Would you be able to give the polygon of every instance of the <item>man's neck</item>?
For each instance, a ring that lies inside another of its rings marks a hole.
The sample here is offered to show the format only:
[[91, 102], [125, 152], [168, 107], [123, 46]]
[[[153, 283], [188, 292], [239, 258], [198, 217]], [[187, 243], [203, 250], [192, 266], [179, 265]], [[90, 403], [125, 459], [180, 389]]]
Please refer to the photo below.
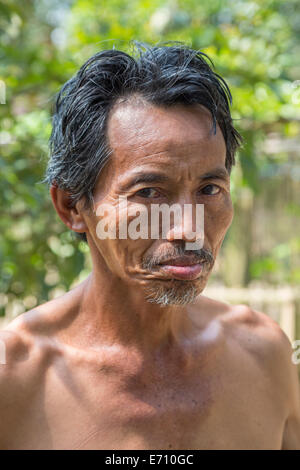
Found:
[[188, 311], [185, 307], [172, 305], [163, 307], [146, 301], [144, 293], [134, 285], [130, 286], [118, 278], [105, 274], [105, 279], [101, 272], [93, 270], [89, 277], [77, 287], [80, 300], [78, 310], [67, 335], [73, 339], [80, 338], [80, 344], [95, 348], [116, 344], [129, 349], [135, 349], [146, 355], [167, 345], [178, 347], [184, 338], [189, 336], [193, 331], [194, 326], [188, 315]]

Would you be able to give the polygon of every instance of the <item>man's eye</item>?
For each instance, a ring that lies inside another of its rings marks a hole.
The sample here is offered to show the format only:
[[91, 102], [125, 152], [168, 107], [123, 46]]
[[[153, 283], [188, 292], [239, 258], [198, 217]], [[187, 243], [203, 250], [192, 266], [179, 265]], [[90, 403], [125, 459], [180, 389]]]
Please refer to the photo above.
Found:
[[201, 191], [203, 194], [212, 195], [218, 194], [220, 191], [220, 187], [216, 185], [212, 184], [205, 186]]
[[159, 193], [156, 189], [152, 188], [144, 188], [134, 193], [140, 197], [149, 198], [159, 197], [160, 194]]

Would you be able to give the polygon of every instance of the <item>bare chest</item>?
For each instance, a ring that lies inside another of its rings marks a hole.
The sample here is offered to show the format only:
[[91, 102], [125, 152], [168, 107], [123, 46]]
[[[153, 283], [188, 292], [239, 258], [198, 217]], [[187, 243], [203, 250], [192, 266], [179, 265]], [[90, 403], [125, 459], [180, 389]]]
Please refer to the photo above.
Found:
[[249, 368], [246, 374], [241, 370], [228, 368], [220, 361], [213, 369], [201, 370], [191, 376], [182, 376], [170, 373], [163, 381], [161, 375], [142, 380], [134, 375], [124, 378], [98, 370], [87, 366], [85, 370], [59, 365], [51, 367], [43, 379], [41, 387], [34, 392], [25, 412], [20, 418], [10, 448], [41, 449], [254, 449], [280, 449], [284, 420], [284, 412], [278, 399], [270, 387], [268, 379], [260, 375], [258, 370]]

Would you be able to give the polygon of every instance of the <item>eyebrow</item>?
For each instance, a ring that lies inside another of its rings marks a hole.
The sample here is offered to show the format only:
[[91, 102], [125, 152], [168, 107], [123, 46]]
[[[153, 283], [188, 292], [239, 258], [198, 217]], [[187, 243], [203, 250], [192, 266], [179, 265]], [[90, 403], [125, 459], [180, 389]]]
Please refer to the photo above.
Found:
[[138, 173], [126, 183], [123, 187], [124, 190], [128, 190], [129, 188], [138, 184], [145, 183], [160, 183], [168, 181], [169, 179], [166, 175], [159, 173], [151, 172], [153, 173], [145, 173], [141, 172], [143, 173]]
[[229, 173], [226, 168], [220, 167], [218, 167], [206, 173], [200, 177], [201, 180], [214, 179], [219, 179], [228, 180], [230, 176]]
[[[147, 173], [142, 172], [138, 173], [132, 178], [126, 184], [122, 185], [122, 189], [126, 191], [131, 187], [143, 183], [161, 183], [166, 182], [171, 180], [167, 175], [160, 173], [155, 172]], [[230, 175], [226, 169], [222, 167], [218, 167], [204, 174], [199, 177], [200, 180], [219, 179], [228, 180]]]

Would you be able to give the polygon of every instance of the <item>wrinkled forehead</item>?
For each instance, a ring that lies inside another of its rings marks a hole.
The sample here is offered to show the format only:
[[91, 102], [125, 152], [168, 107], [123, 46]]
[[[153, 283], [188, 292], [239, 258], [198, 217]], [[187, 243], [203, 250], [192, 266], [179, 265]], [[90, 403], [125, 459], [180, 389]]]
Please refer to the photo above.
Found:
[[141, 100], [126, 101], [116, 104], [110, 114], [107, 131], [109, 145], [112, 150], [111, 162], [117, 172], [125, 170], [131, 167], [151, 164], [176, 166], [178, 162], [192, 165], [194, 158], [199, 162], [202, 157], [210, 156], [212, 165], [223, 163], [225, 167], [226, 147], [222, 133], [218, 125], [214, 134], [212, 118], [208, 109], [201, 105], [186, 106], [177, 104], [169, 107], [156, 106]]

